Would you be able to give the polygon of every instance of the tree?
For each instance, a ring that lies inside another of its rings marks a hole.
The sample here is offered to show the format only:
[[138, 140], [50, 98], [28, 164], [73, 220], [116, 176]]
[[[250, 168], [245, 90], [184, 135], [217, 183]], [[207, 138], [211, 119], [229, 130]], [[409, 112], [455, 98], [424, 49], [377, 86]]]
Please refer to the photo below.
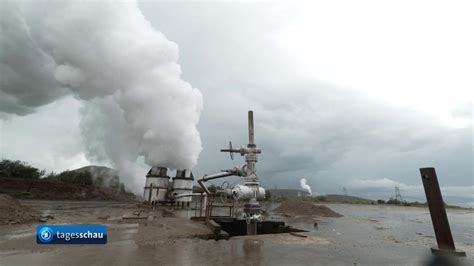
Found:
[[270, 191], [266, 191], [265, 199], [267, 200], [271, 200], [272, 199], [272, 195]]
[[92, 175], [90, 172], [80, 172], [70, 171], [66, 170], [58, 175], [54, 175], [50, 174], [47, 178], [48, 180], [65, 182], [68, 183], [72, 183], [86, 185], [91, 185], [93, 184], [93, 180]]
[[24, 162], [18, 160], [14, 161], [5, 159], [0, 162], [0, 176], [3, 177], [15, 178], [32, 179], [38, 179], [44, 175], [45, 171], [31, 166]]
[[385, 203], [390, 204], [396, 205], [400, 205], [403, 203], [397, 199], [391, 198]]
[[317, 196], [316, 198], [316, 202], [317, 201], [325, 202], [327, 200], [325, 196]]

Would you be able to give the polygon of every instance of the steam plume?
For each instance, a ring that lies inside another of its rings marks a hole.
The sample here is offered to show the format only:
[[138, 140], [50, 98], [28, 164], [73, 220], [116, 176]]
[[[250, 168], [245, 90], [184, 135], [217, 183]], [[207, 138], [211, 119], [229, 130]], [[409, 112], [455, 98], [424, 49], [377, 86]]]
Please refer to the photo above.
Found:
[[0, 92], [0, 112], [19, 115], [24, 115], [34, 112], [37, 107], [53, 102], [68, 94], [72, 94], [83, 102], [80, 127], [87, 155], [90, 160], [107, 163], [120, 170], [121, 180], [137, 193], [141, 190], [146, 165], [161, 165], [174, 169], [183, 168], [190, 169], [196, 164], [201, 148], [200, 135], [196, 128], [202, 107], [202, 94], [181, 78], [181, 70], [178, 64], [178, 47], [150, 25], [134, 2], [107, 2], [98, 3], [2, 3], [2, 10], [0, 45], [0, 70], [2, 77]]
[[310, 186], [307, 184], [307, 180], [305, 178], [301, 178], [303, 179], [300, 179], [300, 185], [302, 189], [309, 193], [309, 195], [312, 195], [312, 191]]

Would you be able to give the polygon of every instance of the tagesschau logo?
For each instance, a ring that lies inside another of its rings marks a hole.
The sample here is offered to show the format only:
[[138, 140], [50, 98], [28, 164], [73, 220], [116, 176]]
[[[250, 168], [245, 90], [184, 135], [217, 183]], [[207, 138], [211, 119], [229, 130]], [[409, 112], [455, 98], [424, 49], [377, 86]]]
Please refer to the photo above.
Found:
[[37, 244], [107, 244], [107, 227], [104, 225], [41, 225], [37, 227], [36, 234]]

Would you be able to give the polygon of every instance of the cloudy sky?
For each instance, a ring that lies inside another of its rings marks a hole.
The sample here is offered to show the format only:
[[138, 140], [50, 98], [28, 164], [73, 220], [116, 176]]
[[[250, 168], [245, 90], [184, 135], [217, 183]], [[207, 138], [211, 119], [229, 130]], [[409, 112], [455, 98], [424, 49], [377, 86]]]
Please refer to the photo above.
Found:
[[[168, 103], [166, 99], [178, 99], [175, 109], [164, 107], [163, 116], [183, 120], [179, 125], [154, 114], [163, 109], [146, 108], [136, 116], [132, 106], [140, 106], [140, 97], [131, 102], [120, 85], [114, 95], [113, 107], [105, 108], [109, 90], [91, 96], [87, 89], [98, 85], [78, 78], [74, 62], [82, 72], [105, 71], [85, 63], [66, 52], [60, 58], [57, 54], [64, 44], [53, 41], [56, 33], [67, 39], [70, 30], [52, 32], [51, 26], [32, 30], [49, 34], [52, 38], [38, 38], [39, 48], [51, 57], [56, 67], [52, 77], [37, 79], [36, 75], [46, 77], [48, 64], [30, 63], [34, 71], [21, 65], [29, 61], [19, 57], [38, 48], [31, 45], [7, 46], [6, 36], [0, 41], [1, 79], [0, 147], [2, 158], [25, 160], [36, 167], [57, 171], [93, 164], [116, 165], [118, 160], [112, 156], [117, 149], [110, 149], [99, 156], [90, 145], [101, 146], [85, 138], [99, 130], [112, 135], [110, 117], [117, 105], [127, 118], [139, 117], [163, 123], [173, 128], [169, 135], [152, 134], [139, 125], [126, 132], [143, 133], [141, 138], [153, 148], [138, 151], [158, 160], [171, 148], [162, 144], [170, 134], [180, 139], [170, 141], [180, 151], [198, 155], [194, 170], [197, 176], [243, 164], [239, 155], [232, 162], [228, 155], [219, 152], [231, 139], [236, 147], [247, 143], [246, 110], [254, 110], [257, 144], [263, 150], [256, 167], [265, 188], [299, 188], [300, 178], [306, 178], [313, 191], [320, 194], [341, 193], [344, 186], [351, 195], [386, 199], [394, 194], [394, 186], [399, 186], [407, 200], [424, 200], [418, 168], [428, 166], [435, 166], [447, 201], [474, 205], [472, 106], [474, 86], [474, 36], [472, 32], [474, 5], [468, 1], [408, 1], [386, 2], [379, 1], [239, 2], [147, 2], [137, 4], [143, 19], [134, 13], [122, 20], [111, 15], [109, 22], [120, 21], [119, 25], [104, 25], [133, 35], [132, 44], [146, 42], [149, 31], [155, 42], [149, 44], [142, 60], [155, 59], [161, 62], [158, 66], [129, 59], [126, 55], [141, 56], [122, 44], [120, 37], [102, 52], [117, 48], [116, 54], [128, 59], [115, 61], [114, 65], [126, 64], [127, 68], [118, 68], [118, 78], [113, 70], [105, 74], [132, 86], [157, 88], [152, 101], [144, 100], [147, 105]], [[2, 19], [2, 31], [17, 37], [20, 27], [27, 27], [39, 16], [28, 11], [28, 3], [24, 3], [20, 15], [25, 20]], [[180, 72], [173, 68], [137, 84], [122, 76], [130, 68], [146, 72], [148, 66], [168, 69], [168, 62], [175, 62], [181, 66]], [[35, 95], [38, 86], [55, 95], [32, 103], [25, 100], [25, 94]], [[197, 123], [202, 149], [199, 154], [197, 135], [177, 132], [193, 132], [193, 123]], [[20, 76], [29, 76], [15, 81], [6, 69], [11, 69]], [[141, 20], [148, 21], [151, 28], [136, 36], [137, 28], [149, 26]], [[2, 17], [13, 7], [2, 3]], [[62, 25], [60, 18], [54, 17], [47, 22]], [[98, 108], [105, 119], [96, 119]], [[154, 52], [170, 55], [163, 59]], [[72, 63], [58, 63], [68, 57]], [[95, 17], [98, 21], [105, 20], [102, 14]], [[118, 140], [109, 146], [122, 146]], [[183, 164], [194, 162], [192, 156]], [[192, 110], [201, 116], [188, 115]], [[113, 127], [117, 133], [123, 127]], [[115, 12], [124, 12], [121, 6]], [[143, 158], [136, 163], [143, 165]], [[92, 6], [98, 3], [81, 4]]]

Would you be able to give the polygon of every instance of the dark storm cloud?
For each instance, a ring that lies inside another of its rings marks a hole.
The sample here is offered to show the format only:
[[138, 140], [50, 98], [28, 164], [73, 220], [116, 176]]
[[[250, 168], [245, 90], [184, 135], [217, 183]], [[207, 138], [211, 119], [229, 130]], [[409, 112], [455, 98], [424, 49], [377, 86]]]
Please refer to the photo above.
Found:
[[[221, 154], [218, 149], [226, 147], [228, 140], [233, 140], [234, 146], [247, 143], [246, 110], [254, 110], [257, 143], [263, 150], [257, 166], [264, 185], [271, 186], [299, 188], [299, 177], [305, 177], [316, 192], [339, 192], [354, 180], [390, 178], [410, 185], [419, 183], [417, 171], [419, 167], [436, 164], [442, 174], [451, 173], [445, 185], [472, 184], [472, 127], [456, 128], [445, 127], [439, 118], [431, 114], [404, 107], [394, 106], [356, 90], [336, 86], [316, 79], [318, 72], [312, 78], [304, 77], [294, 68], [294, 60], [275, 46], [273, 35], [295, 14], [291, 11], [286, 11], [284, 6], [258, 3], [196, 4], [192, 5], [176, 4], [160, 5], [142, 2], [141, 7], [146, 17], [180, 46], [183, 74], [203, 91], [205, 105], [199, 127], [203, 141], [203, 150], [195, 170], [198, 174], [211, 173], [243, 162], [240, 157], [231, 162], [226, 154]], [[382, 193], [392, 193], [393, 188]], [[466, 108], [459, 112], [466, 115]]]
[[[460, 127], [446, 126], [441, 117], [406, 106], [397, 106], [372, 96], [368, 91], [346, 87], [318, 79], [319, 72], [309, 75], [301, 73], [301, 67], [292, 55], [304, 56], [306, 51], [283, 51], [276, 36], [280, 30], [296, 16], [295, 7], [288, 4], [254, 3], [141, 3], [140, 8], [146, 19], [179, 47], [179, 62], [183, 69], [182, 77], [202, 91], [204, 104], [198, 127], [204, 146], [194, 170], [196, 177], [242, 164], [242, 159], [238, 154], [233, 162], [218, 150], [227, 146], [230, 139], [235, 146], [247, 144], [247, 110], [254, 110], [257, 143], [263, 150], [257, 166], [263, 185], [269, 188], [278, 187], [299, 188], [299, 179], [304, 176], [315, 193], [340, 193], [343, 186], [360, 196], [389, 197], [395, 185], [420, 196], [418, 167], [435, 166], [443, 178], [443, 186], [450, 187], [451, 194], [470, 192], [459, 186], [472, 186], [472, 102], [453, 110], [452, 115], [470, 122]], [[16, 39], [2, 38], [2, 61], [9, 60], [19, 74], [28, 78], [8, 80], [2, 88], [1, 107], [4, 112], [23, 114], [32, 112], [35, 107], [65, 93], [65, 89], [50, 83], [53, 77], [42, 74], [49, 71], [49, 63], [39, 66], [40, 62], [50, 62], [51, 58], [41, 53], [24, 54], [31, 63], [31, 68], [14, 64], [13, 60], [22, 56], [16, 49], [22, 45], [35, 45], [26, 33]], [[35, 90], [27, 86], [12, 97], [12, 86], [21, 87], [20, 81], [38, 85], [38, 93], [44, 88], [53, 88], [53, 94], [40, 97], [37, 103], [33, 101]], [[116, 128], [108, 125], [110, 119], [97, 119], [99, 129]], [[100, 111], [98, 118], [104, 118], [105, 108], [96, 108]], [[315, 43], [328, 41], [313, 35]], [[106, 140], [116, 144], [109, 146], [120, 146], [120, 141]], [[145, 122], [149, 111], [141, 114]], [[18, 18], [11, 18], [16, 20], [15, 25], [22, 25]], [[2, 74], [8, 71], [2, 63]], [[151, 46], [140, 51], [150, 51]]]

